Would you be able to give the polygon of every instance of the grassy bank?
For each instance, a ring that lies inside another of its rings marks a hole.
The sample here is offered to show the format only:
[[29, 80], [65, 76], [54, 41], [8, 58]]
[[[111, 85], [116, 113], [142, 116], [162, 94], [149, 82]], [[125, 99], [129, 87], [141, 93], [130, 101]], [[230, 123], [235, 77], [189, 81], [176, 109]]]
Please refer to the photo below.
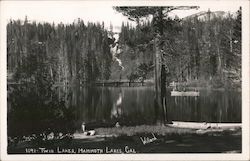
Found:
[[99, 128], [95, 129], [96, 133], [96, 134], [105, 135], [110, 135], [114, 134], [118, 136], [122, 136], [123, 135], [127, 136], [131, 136], [144, 133], [146, 134], [149, 133], [149, 134], [152, 133], [159, 135], [163, 135], [178, 134], [180, 135], [191, 134], [195, 133], [195, 130], [182, 128], [175, 128], [158, 125], [142, 125], [140, 126], [129, 126], [119, 127], [103, 128]]
[[[71, 139], [51, 140], [39, 141], [35, 140], [23, 142], [8, 147], [8, 154], [25, 154], [29, 153], [36, 154], [103, 154], [112, 154], [157, 153], [240, 153], [242, 149], [241, 129], [234, 131], [213, 132], [213, 133], [198, 134], [193, 130], [156, 126], [143, 126], [137, 127], [108, 128], [99, 128], [95, 129], [98, 135], [103, 134], [116, 134], [119, 136], [113, 137], [108, 137], [92, 139]], [[40, 148], [46, 149], [46, 152], [42, 151]], [[144, 139], [147, 143], [143, 143]]]
[[232, 128], [215, 128], [201, 129], [183, 128], [179, 128], [167, 126], [155, 125], [143, 125], [139, 126], [129, 126], [119, 127], [99, 128], [95, 129], [96, 133], [96, 134], [106, 136], [104, 135], [113, 136], [111, 135], [118, 136], [131, 136], [141, 134], [149, 134], [153, 133], [157, 135], [165, 136], [170, 135], [178, 135], [197, 134], [201, 135], [204, 134], [213, 134], [217, 135], [220, 134], [220, 135], [227, 134], [241, 135], [241, 129], [240, 127]]

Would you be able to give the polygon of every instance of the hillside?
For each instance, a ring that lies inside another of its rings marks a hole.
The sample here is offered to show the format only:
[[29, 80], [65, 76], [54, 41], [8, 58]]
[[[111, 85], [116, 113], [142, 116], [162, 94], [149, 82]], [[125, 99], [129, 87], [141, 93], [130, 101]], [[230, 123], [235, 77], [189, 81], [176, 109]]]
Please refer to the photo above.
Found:
[[[156, 39], [155, 31], [156, 27], [154, 18], [152, 21], [146, 20], [134, 27], [128, 24], [122, 24], [121, 31], [117, 40], [111, 37], [116, 33], [104, 29], [104, 24], [94, 23], [84, 23], [81, 19], [76, 23], [66, 25], [62, 24], [57, 25], [46, 23], [29, 22], [26, 18], [24, 21], [18, 20], [11, 20], [7, 26], [7, 47], [8, 69], [8, 79], [14, 79], [14, 81], [35, 82], [40, 80], [41, 75], [45, 74], [47, 79], [53, 82], [68, 84], [80, 83], [81, 84], [90, 84], [96, 81], [103, 80], [134, 79], [153, 79], [154, 73], [154, 65], [155, 47], [161, 46], [159, 51], [162, 58], [161, 63], [165, 70], [167, 83], [174, 81], [183, 82], [203, 82], [203, 86], [208, 84], [219, 87], [226, 86], [232, 87], [236, 83], [240, 86], [241, 78], [241, 46], [241, 12], [240, 10], [233, 16], [222, 11], [212, 12], [201, 12], [197, 14], [189, 16], [181, 20], [176, 18], [174, 19], [170, 18], [164, 19], [162, 29], [162, 35]], [[112, 50], [115, 45], [120, 50], [119, 54], [113, 54]], [[123, 68], [120, 67], [119, 60]], [[205, 20], [210, 17], [209, 21]]]

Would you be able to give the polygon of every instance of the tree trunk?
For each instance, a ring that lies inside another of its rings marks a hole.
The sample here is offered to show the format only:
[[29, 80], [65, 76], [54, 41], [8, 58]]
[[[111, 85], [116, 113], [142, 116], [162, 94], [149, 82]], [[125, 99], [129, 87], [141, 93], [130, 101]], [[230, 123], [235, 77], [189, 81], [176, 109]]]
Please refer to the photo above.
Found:
[[232, 37], [232, 30], [230, 29], [229, 33], [230, 31], [230, 52], [232, 53], [233, 52], [233, 48]]
[[155, 86], [156, 98], [159, 98], [160, 97], [161, 85], [160, 87], [161, 83], [161, 68], [160, 61], [161, 57], [159, 47], [157, 44], [158, 44], [158, 38], [155, 38], [154, 42], [155, 48]]
[[160, 112], [164, 112], [161, 114], [163, 114], [161, 118], [163, 117], [163, 123], [165, 123], [165, 111], [163, 107], [164, 107], [163, 104], [163, 100], [161, 94], [161, 64], [160, 60], [161, 62], [161, 57], [160, 50], [158, 45], [159, 43], [159, 39], [156, 37], [154, 41], [154, 45], [155, 59], [155, 71], [154, 75], [155, 79], [155, 101], [156, 111], [162, 113]]
[[163, 56], [161, 52], [162, 46], [162, 44], [160, 40], [161, 36], [163, 36], [163, 8], [160, 8], [156, 16], [159, 18], [157, 23], [158, 31], [156, 31], [157, 34], [154, 40], [155, 58], [155, 96], [156, 106], [163, 111], [163, 120], [164, 124], [169, 121], [167, 117], [167, 111], [166, 102], [167, 104], [166, 95], [166, 76], [165, 65], [163, 62]]

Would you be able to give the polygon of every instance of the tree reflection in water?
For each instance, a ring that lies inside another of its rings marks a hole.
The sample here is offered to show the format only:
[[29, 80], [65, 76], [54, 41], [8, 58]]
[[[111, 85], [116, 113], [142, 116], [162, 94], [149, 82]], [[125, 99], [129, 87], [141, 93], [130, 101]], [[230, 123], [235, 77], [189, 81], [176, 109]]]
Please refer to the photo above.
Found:
[[118, 95], [118, 97], [116, 101], [114, 102], [111, 112], [111, 118], [119, 118], [117, 117], [121, 116], [122, 112], [122, 105], [121, 107], [122, 103], [122, 91], [120, 91]]
[[24, 84], [20, 86], [8, 87], [8, 119], [7, 123], [8, 129], [8, 137], [17, 137], [31, 135], [35, 135], [37, 136], [50, 134], [52, 132], [58, 135], [69, 133], [73, 133], [75, 129], [74, 117], [75, 109], [66, 107], [63, 98], [59, 99], [55, 90], [44, 87], [46, 90], [46, 94], [40, 95], [36, 86], [32, 84]]
[[[154, 105], [154, 88], [150, 87], [78, 87], [59, 87], [48, 90], [41, 95], [37, 91], [36, 87], [32, 85], [22, 85], [20, 86], [8, 86], [8, 136], [20, 136], [54, 132], [56, 136], [60, 133], [69, 134], [81, 129], [82, 122], [86, 122], [86, 130], [89, 130], [100, 127], [114, 127], [118, 121], [120, 126], [132, 126], [143, 125], [162, 124], [164, 119], [162, 109], [158, 108]], [[241, 96], [239, 91], [213, 91], [203, 90], [199, 98], [185, 97], [170, 97], [170, 91], [167, 91], [167, 95], [168, 117], [174, 120], [181, 121], [214, 122], [241, 122]]]

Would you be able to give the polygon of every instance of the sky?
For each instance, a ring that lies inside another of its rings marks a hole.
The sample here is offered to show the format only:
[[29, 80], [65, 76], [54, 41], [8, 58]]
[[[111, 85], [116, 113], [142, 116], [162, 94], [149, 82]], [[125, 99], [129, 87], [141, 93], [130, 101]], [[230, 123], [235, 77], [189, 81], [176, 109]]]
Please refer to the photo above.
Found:
[[[24, 20], [25, 16], [27, 16], [29, 20], [33, 21], [33, 20], [41, 22], [48, 22], [57, 24], [61, 22], [67, 24], [71, 23], [79, 18], [80, 18], [86, 22], [104, 22], [106, 28], [109, 28], [111, 22], [114, 27], [114, 31], [118, 31], [123, 21], [127, 23], [128, 19], [120, 13], [117, 13], [112, 7], [115, 3], [110, 3], [110, 1], [95, 2], [77, 1], [72, 2], [58, 1], [2, 1], [3, 3], [1, 8], [5, 18], [9, 20], [10, 19], [20, 19]], [[175, 14], [179, 17], [182, 18], [192, 14], [197, 13], [201, 11], [207, 11], [209, 8], [211, 11], [215, 11], [236, 12], [239, 8], [239, 6], [232, 3], [231, 4], [219, 3], [217, 1], [213, 1], [214, 3], [199, 4], [200, 8], [198, 10], [194, 9], [185, 11], [174, 11], [173, 14]], [[143, 3], [146, 5], [148, 3]]]

